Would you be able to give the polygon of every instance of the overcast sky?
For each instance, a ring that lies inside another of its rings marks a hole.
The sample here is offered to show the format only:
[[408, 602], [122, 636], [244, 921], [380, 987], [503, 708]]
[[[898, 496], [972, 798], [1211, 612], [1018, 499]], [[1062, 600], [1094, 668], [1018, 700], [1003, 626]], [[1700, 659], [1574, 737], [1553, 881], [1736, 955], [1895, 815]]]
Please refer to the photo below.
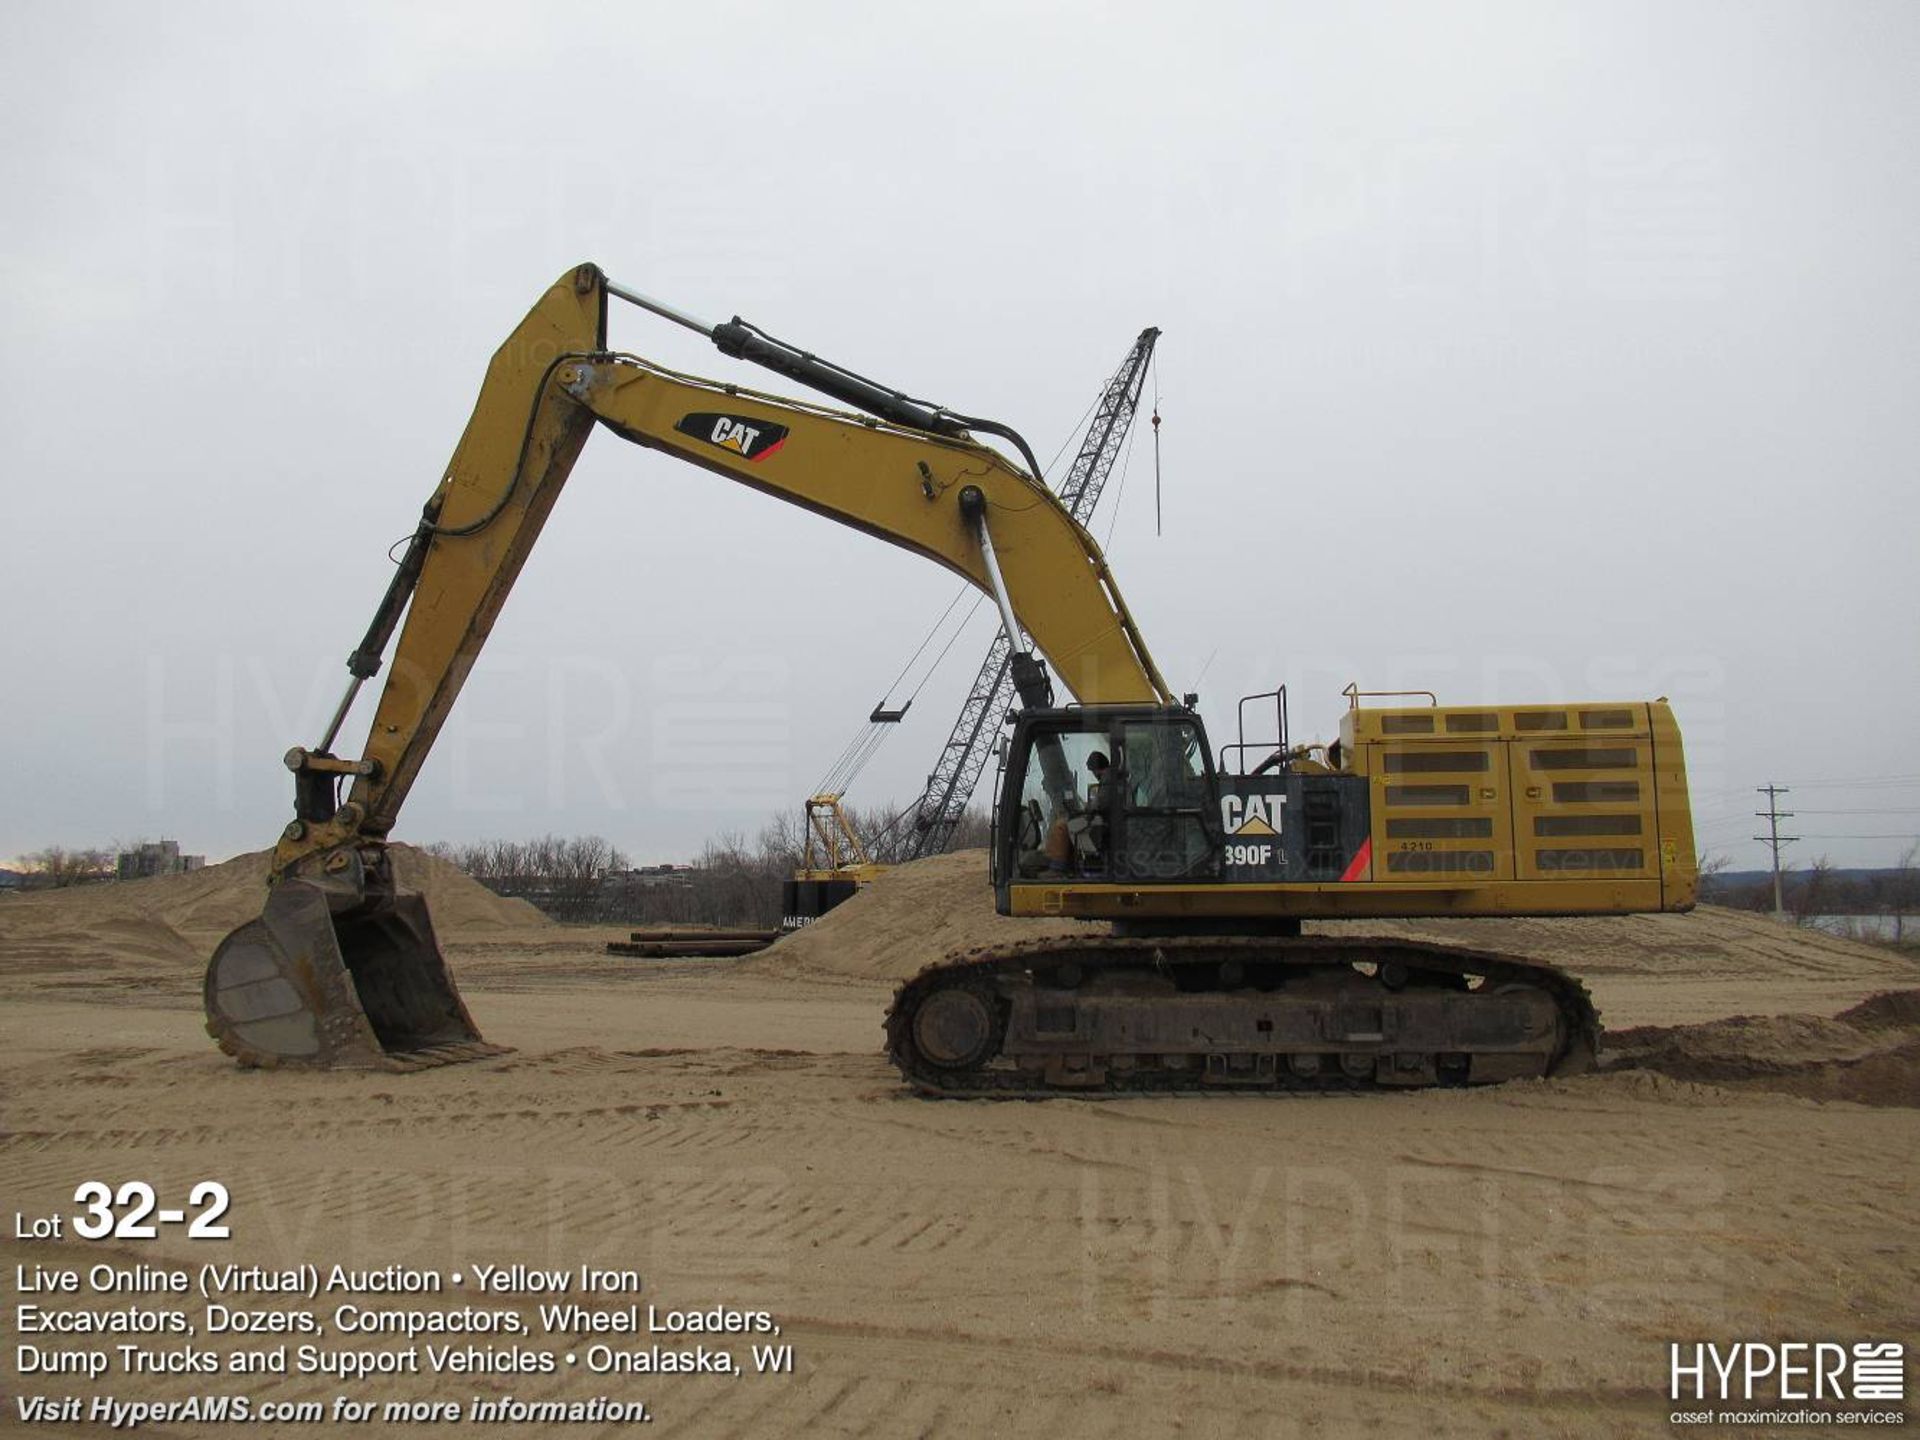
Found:
[[[530, 6], [7, 5], [0, 13], [0, 454], [7, 482], [0, 520], [0, 854], [161, 834], [216, 857], [269, 844], [291, 811], [282, 750], [316, 741], [403, 536], [461, 432], [487, 357], [548, 283], [579, 260], [709, 317], [733, 314], [942, 404], [1007, 421], [1052, 456], [1143, 325], [1159, 325], [1165, 534], [1156, 538], [1146, 442], [1095, 523], [1169, 680], [1200, 691], [1220, 744], [1240, 694], [1289, 683], [1297, 735], [1332, 735], [1344, 686], [1437, 689], [1449, 703], [1672, 697], [1685, 732], [1704, 847], [1756, 865], [1754, 785], [1791, 785], [1796, 858], [1889, 864], [1920, 830], [1916, 252], [1920, 9], [1906, 0], [1782, 3], [735, 6], [708, 2], [559, 12]], [[926, 562], [602, 434], [591, 442], [400, 822], [406, 840], [599, 831], [642, 862], [678, 858], [807, 795], [955, 590]], [[867, 805], [916, 793], [990, 634], [986, 608], [852, 793]], [[630, 310], [614, 316], [614, 343], [699, 372], [782, 386]]]

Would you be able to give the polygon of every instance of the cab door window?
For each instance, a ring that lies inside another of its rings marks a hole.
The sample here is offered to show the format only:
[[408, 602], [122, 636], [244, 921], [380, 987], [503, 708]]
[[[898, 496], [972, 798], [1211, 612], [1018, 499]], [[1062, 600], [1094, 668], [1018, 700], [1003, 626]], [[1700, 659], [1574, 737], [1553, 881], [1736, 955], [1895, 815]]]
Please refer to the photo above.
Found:
[[1124, 880], [1172, 880], [1217, 874], [1219, 862], [1218, 805], [1198, 730], [1185, 721], [1146, 719], [1123, 722], [1118, 728], [1112, 769], [1102, 791], [1111, 790], [1110, 807], [1117, 836], [1110, 853], [1113, 878]]

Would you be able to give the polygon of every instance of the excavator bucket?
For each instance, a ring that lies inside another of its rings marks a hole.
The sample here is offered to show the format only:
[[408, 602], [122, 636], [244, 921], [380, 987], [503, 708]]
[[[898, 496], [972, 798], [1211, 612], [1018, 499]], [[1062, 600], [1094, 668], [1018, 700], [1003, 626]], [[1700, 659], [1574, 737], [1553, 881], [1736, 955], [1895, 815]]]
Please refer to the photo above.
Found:
[[207, 971], [204, 992], [208, 1031], [224, 1050], [246, 1065], [407, 1071], [510, 1053], [483, 1041], [458, 993], [436, 941], [424, 897], [407, 891], [368, 897], [358, 884], [289, 876], [274, 885], [260, 918], [233, 931], [217, 948]]

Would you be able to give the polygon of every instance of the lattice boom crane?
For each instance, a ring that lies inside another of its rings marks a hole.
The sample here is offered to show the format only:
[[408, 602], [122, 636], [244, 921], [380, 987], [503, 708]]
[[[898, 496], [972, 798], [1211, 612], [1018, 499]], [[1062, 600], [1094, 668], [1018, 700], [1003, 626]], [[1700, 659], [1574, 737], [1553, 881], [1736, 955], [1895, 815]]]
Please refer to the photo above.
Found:
[[[893, 823], [906, 826], [901, 857], [910, 860], [944, 852], [965, 811], [1015, 698], [1010, 667], [1011, 644], [1004, 630], [998, 631], [973, 682], [920, 798]], [[1062, 503], [1079, 523], [1088, 525], [1132, 425], [1159, 330], [1151, 327], [1143, 330], [1099, 397], [1082, 446], [1058, 491]]]

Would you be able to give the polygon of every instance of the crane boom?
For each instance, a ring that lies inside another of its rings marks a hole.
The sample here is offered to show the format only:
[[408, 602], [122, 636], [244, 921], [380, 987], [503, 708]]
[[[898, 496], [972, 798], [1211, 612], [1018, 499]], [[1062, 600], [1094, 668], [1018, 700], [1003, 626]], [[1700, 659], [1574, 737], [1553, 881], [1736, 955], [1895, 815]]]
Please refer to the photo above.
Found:
[[[1010, 666], [1012, 642], [1003, 629], [997, 631], [949, 733], [922, 794], [894, 823], [906, 822], [906, 833], [900, 837], [903, 860], [944, 852], [969, 803], [1015, 696]], [[1064, 480], [1056, 489], [1062, 503], [1077, 522], [1088, 525], [1132, 423], [1159, 330], [1152, 327], [1143, 330], [1098, 398], [1086, 435]]]

